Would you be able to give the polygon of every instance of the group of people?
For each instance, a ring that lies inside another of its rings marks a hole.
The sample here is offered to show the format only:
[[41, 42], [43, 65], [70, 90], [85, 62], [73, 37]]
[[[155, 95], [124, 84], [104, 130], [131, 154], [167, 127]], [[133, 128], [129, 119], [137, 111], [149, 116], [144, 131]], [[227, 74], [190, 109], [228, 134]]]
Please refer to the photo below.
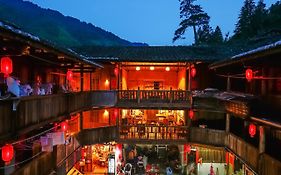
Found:
[[30, 84], [21, 84], [19, 80], [13, 77], [10, 76], [6, 78], [6, 82], [4, 85], [7, 87], [1, 89], [1, 96], [5, 95], [7, 92], [17, 97], [35, 95], [47, 95], [59, 93], [65, 93], [70, 92], [72, 91], [70, 87], [67, 85], [59, 85], [52, 83], [47, 83], [43, 84], [39, 82], [34, 83], [32, 87]]

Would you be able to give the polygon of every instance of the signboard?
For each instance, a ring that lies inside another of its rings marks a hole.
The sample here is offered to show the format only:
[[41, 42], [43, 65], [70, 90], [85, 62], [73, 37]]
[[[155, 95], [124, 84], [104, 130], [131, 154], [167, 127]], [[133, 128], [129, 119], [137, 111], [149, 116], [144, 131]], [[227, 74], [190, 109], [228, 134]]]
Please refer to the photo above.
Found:
[[113, 157], [109, 157], [108, 162], [108, 173], [113, 174], [115, 173], [115, 158]]

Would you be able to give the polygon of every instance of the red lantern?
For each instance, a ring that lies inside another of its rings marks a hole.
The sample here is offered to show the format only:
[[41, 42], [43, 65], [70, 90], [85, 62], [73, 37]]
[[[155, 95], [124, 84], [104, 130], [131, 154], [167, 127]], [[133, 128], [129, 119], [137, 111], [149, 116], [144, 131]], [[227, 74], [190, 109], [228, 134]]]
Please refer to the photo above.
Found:
[[256, 133], [256, 125], [252, 124], [250, 124], [249, 127], [249, 131], [250, 137], [254, 137]]
[[194, 78], [196, 74], [196, 70], [193, 66], [193, 68], [191, 68], [191, 77]]
[[13, 146], [10, 144], [6, 144], [6, 145], [2, 147], [2, 160], [6, 162], [10, 162], [13, 158], [14, 152]]
[[68, 127], [68, 123], [67, 122], [63, 122], [59, 125], [61, 125], [61, 129], [64, 131], [67, 131]]
[[118, 116], [118, 109], [114, 109], [114, 117], [117, 118]]
[[1, 60], [1, 72], [5, 74], [6, 77], [13, 72], [13, 65], [12, 60], [8, 57], [2, 57]]
[[191, 108], [188, 113], [190, 119], [192, 120], [194, 116], [194, 112]]
[[251, 81], [253, 77], [253, 73], [252, 69], [247, 69], [245, 73], [245, 76], [248, 81]]
[[191, 150], [191, 146], [189, 145], [184, 145], [184, 152], [190, 154]]
[[114, 68], [114, 73], [117, 78], [119, 71], [117, 67]]
[[73, 72], [69, 70], [67, 72], [67, 80], [71, 81], [73, 78]]

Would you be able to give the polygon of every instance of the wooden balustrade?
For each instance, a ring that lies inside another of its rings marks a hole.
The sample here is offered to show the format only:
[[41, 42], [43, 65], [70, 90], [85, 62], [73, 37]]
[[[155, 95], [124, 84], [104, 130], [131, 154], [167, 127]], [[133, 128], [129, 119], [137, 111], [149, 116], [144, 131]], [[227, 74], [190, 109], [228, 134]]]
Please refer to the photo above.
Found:
[[141, 102], [172, 102], [190, 102], [191, 94], [189, 91], [175, 90], [121, 90], [119, 91], [118, 92], [118, 101], [132, 101], [140, 103]]
[[242, 139], [232, 134], [229, 134], [227, 138], [226, 146], [230, 149], [243, 160], [254, 170], [257, 172], [258, 170], [258, 165], [259, 153], [258, 149], [246, 142]]
[[225, 139], [226, 135], [225, 131], [221, 130], [210, 129], [204, 128], [198, 128], [192, 127], [190, 130], [190, 142], [197, 143], [205, 144], [209, 145], [220, 146], [224, 146], [225, 144]]
[[140, 124], [136, 124], [138, 125], [121, 125], [119, 129], [120, 139], [136, 139], [155, 140], [186, 140], [188, 131], [186, 126], [163, 126]]
[[1, 119], [0, 128], [0, 138], [7, 138], [19, 131], [23, 131], [26, 132], [40, 126], [52, 121], [60, 119], [57, 117], [63, 117], [77, 111], [86, 110], [96, 106], [114, 106], [116, 102], [116, 91], [100, 91], [96, 92], [90, 91], [85, 92], [69, 93], [56, 94], [52, 95], [36, 96], [31, 96], [16, 98], [12, 98], [5, 100], [0, 101], [0, 115]]
[[91, 129], [85, 129], [80, 132], [77, 136], [77, 139], [81, 145], [90, 145], [99, 143], [103, 143], [107, 142], [114, 141], [118, 140], [118, 137], [117, 126], [110, 126], [106, 127], [103, 127]]

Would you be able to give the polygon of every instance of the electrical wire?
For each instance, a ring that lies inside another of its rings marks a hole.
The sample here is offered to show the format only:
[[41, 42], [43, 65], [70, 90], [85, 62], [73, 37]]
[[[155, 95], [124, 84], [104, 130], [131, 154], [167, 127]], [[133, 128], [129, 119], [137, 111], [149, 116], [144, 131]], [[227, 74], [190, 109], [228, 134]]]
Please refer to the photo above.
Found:
[[42, 151], [33, 156], [27, 159], [17, 163], [7, 166], [0, 167], [0, 169], [4, 169], [16, 166], [26, 162], [38, 156], [42, 153], [44, 153]]

